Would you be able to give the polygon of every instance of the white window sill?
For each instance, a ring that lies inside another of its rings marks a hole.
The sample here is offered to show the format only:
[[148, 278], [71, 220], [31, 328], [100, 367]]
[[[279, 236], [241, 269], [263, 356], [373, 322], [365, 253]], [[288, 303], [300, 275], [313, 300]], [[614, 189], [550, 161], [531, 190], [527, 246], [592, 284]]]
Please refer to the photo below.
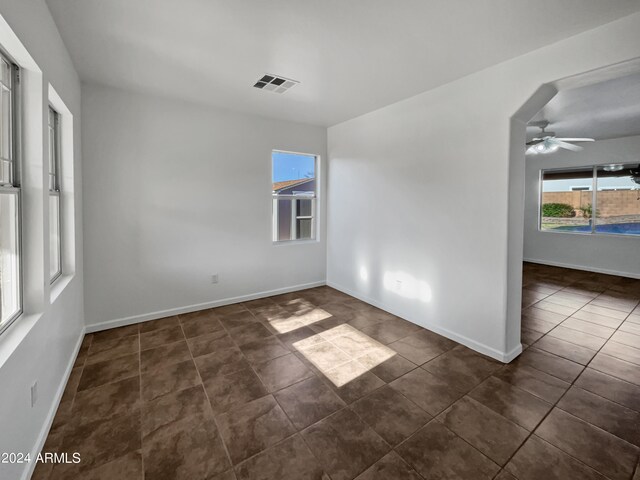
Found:
[[63, 274], [54, 281], [50, 288], [50, 304], [53, 304], [55, 301], [64, 290], [71, 281], [75, 275], [71, 274]]
[[297, 245], [313, 244], [320, 243], [320, 241], [316, 239], [309, 239], [305, 240], [292, 240], [274, 241], [272, 242], [273, 246]]
[[32, 328], [41, 317], [43, 313], [38, 313], [36, 314], [21, 314], [0, 336], [0, 370], [29, 333]]
[[609, 237], [624, 238], [634, 238], [636, 239], [640, 238], [640, 235], [634, 234], [607, 233], [599, 232], [583, 232], [561, 231], [555, 231], [551, 229], [546, 230], [538, 229], [538, 232], [546, 234], [565, 235], [573, 236], [577, 235], [598, 238], [605, 238]]

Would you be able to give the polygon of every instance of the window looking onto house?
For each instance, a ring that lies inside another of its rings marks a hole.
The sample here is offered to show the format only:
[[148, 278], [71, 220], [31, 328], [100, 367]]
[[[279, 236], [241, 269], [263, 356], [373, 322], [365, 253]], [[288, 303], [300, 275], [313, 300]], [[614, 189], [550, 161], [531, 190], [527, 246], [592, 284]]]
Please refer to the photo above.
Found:
[[62, 274], [61, 261], [61, 242], [60, 195], [60, 119], [60, 114], [49, 106], [48, 117], [49, 147], [49, 175], [48, 179], [49, 199], [49, 210], [50, 278], [51, 284]]
[[20, 315], [22, 309], [21, 298], [20, 211], [20, 190], [17, 139], [17, 106], [16, 95], [18, 75], [18, 67], [11, 62], [6, 56], [0, 54], [0, 240], [0, 333], [16, 318]]
[[313, 155], [276, 151], [272, 151], [272, 193], [273, 241], [277, 242], [281, 241], [306, 240], [315, 239], [316, 229], [317, 167], [317, 157]]
[[553, 231], [569, 233], [583, 233], [630, 235], [640, 235], [640, 164], [612, 164], [584, 168], [544, 170], [542, 174], [541, 188], [540, 229], [544, 231]]

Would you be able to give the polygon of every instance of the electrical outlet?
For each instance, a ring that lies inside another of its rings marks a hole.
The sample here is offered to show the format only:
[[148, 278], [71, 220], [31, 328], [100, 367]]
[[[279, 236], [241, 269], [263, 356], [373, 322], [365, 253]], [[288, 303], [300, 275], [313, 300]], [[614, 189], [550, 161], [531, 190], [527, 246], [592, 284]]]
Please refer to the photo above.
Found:
[[37, 387], [38, 387], [37, 381], [36, 381], [32, 384], [31, 389], [31, 407], [33, 408], [35, 405], [37, 401], [38, 397], [38, 391]]
[[217, 284], [219, 282], [219, 278], [217, 273], [211, 275], [211, 283], [213, 284]]

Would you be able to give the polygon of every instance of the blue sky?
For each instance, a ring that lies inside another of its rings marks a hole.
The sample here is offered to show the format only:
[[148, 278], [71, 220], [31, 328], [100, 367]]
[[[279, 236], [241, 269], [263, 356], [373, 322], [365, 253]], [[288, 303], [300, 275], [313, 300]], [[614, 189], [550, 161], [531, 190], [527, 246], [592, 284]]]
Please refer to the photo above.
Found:
[[315, 177], [314, 164], [315, 156], [278, 152], [273, 152], [272, 156], [273, 166], [272, 181], [276, 182], [311, 177]]

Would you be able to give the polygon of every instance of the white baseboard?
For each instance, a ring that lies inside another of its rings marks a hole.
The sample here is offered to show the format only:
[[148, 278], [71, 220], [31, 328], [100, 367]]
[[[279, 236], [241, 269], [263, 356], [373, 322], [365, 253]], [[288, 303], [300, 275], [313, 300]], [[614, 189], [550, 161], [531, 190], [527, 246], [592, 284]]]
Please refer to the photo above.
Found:
[[508, 352], [503, 352], [483, 344], [438, 325], [431, 324], [415, 319], [409, 318], [396, 312], [384, 304], [373, 299], [344, 287], [334, 282], [328, 281], [327, 285], [340, 291], [395, 315], [396, 315], [424, 328], [434, 332], [468, 347], [480, 353], [500, 361], [504, 363], [508, 363], [519, 355], [522, 351], [522, 345], [520, 344]]
[[22, 480], [26, 480], [30, 479], [35, 469], [37, 456], [41, 451], [44, 446], [58, 409], [68, 381], [83, 341], [85, 334], [85, 327], [81, 331], [72, 355], [68, 363], [63, 379], [56, 392], [53, 403], [50, 408], [31, 455], [32, 461], [27, 464], [27, 468], [23, 471]]
[[578, 270], [619, 276], [637, 279], [640, 279], [640, 273], [627, 272], [623, 272], [615, 270], [588, 266], [578, 265], [567, 263], [536, 259], [528, 258], [522, 259], [526, 262], [559, 267]]
[[90, 333], [133, 324], [181, 314], [243, 302], [257, 299], [311, 288], [326, 285], [325, 280], [271, 290], [208, 302], [169, 309], [143, 314], [91, 324], [86, 326], [86, 332]]
[[522, 353], [523, 349], [522, 344], [520, 343], [510, 351], [505, 353], [500, 360], [504, 363], [509, 363]]

